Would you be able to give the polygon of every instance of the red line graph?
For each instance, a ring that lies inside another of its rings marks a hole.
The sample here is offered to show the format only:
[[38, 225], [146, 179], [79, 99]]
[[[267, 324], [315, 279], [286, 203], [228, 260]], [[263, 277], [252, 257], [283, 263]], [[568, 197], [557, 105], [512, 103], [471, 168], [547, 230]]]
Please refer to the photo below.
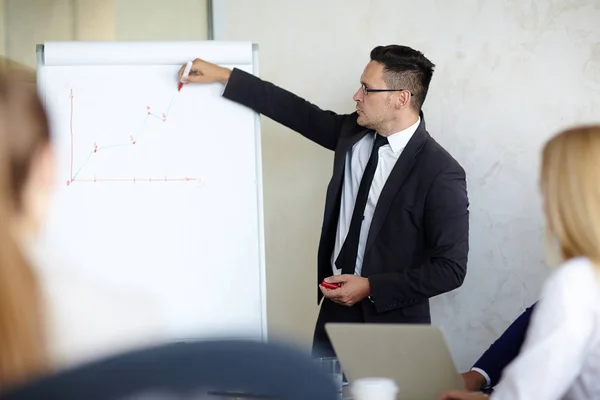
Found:
[[140, 137], [143, 137], [145, 125], [150, 117], [158, 119], [164, 123], [166, 121], [175, 97], [179, 91], [172, 97], [166, 111], [158, 114], [152, 112], [150, 107], [146, 105], [146, 115], [138, 125], [138, 129], [135, 134], [129, 135], [129, 140], [118, 143], [99, 146], [95, 143], [92, 149], [83, 163], [74, 171], [74, 129], [73, 125], [74, 111], [74, 98], [73, 89], [70, 89], [69, 95], [70, 101], [69, 129], [70, 131], [70, 175], [66, 183], [67, 187], [74, 183], [107, 183], [111, 182], [132, 183], [149, 183], [188, 182], [199, 182], [200, 178], [188, 177], [172, 177], [164, 176], [154, 177], [150, 176], [146, 177], [116, 178], [105, 177], [97, 178], [94, 173], [94, 178], [80, 178], [79, 175], [85, 168], [90, 160], [99, 153], [120, 147], [130, 147], [136, 145]]

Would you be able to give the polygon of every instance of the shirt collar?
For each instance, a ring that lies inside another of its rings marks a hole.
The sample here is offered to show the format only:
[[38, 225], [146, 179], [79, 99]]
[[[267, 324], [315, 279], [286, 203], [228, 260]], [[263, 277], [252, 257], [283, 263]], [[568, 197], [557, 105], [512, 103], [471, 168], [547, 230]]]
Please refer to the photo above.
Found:
[[421, 121], [420, 116], [415, 123], [409, 127], [405, 129], [395, 133], [387, 137], [391, 148], [394, 153], [396, 153], [403, 150], [417, 129]]

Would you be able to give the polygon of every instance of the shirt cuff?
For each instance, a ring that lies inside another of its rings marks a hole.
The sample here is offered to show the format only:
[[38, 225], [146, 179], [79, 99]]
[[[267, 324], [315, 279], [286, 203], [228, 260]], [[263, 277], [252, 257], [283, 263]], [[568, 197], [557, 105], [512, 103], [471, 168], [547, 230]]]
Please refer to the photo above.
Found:
[[483, 376], [485, 378], [486, 382], [486, 387], [490, 387], [491, 385], [491, 381], [489, 375], [483, 370], [479, 368], [473, 367], [475, 368], [471, 368], [471, 371], [473, 371], [477, 372]]

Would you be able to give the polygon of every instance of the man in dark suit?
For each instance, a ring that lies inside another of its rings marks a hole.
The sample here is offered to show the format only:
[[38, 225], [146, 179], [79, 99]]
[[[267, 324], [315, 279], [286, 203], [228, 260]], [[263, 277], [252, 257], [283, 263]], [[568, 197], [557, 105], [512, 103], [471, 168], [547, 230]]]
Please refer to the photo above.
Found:
[[371, 60], [364, 69], [359, 87], [354, 96], [356, 111], [346, 116], [326, 111], [283, 89], [237, 69], [231, 70], [196, 59], [187, 82], [226, 82], [223, 96], [248, 107], [296, 131], [325, 148], [334, 151], [333, 174], [328, 186], [318, 254], [318, 302], [324, 297], [315, 329], [313, 348], [315, 354], [330, 355], [334, 352], [324, 329], [325, 322], [430, 323], [429, 298], [459, 287], [465, 278], [467, 264], [469, 215], [465, 172], [456, 160], [428, 134], [421, 109], [432, 77], [434, 66], [422, 53], [406, 46], [377, 46], [371, 53]]
[[499, 382], [504, 368], [514, 360], [519, 353], [526, 336], [526, 334], [535, 305], [534, 304], [522, 313], [474, 364], [470, 371], [462, 374], [466, 389], [470, 391], [478, 391], [485, 388], [492, 388]]

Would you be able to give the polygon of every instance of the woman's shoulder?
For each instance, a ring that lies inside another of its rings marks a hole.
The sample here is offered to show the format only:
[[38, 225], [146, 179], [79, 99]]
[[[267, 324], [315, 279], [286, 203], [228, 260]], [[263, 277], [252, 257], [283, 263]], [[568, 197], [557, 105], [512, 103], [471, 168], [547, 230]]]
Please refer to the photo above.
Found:
[[600, 274], [598, 274], [599, 269], [588, 257], [576, 257], [565, 261], [559, 265], [549, 278], [549, 282], [560, 282], [571, 283], [576, 282], [587, 283], [593, 286], [598, 286]]
[[586, 301], [597, 303], [596, 301], [600, 295], [600, 270], [589, 258], [583, 257], [576, 257], [565, 261], [557, 267], [549, 277], [544, 286], [544, 292], [542, 297], [549, 296], [553, 296], [557, 298], [561, 298], [570, 303], [579, 303]]

